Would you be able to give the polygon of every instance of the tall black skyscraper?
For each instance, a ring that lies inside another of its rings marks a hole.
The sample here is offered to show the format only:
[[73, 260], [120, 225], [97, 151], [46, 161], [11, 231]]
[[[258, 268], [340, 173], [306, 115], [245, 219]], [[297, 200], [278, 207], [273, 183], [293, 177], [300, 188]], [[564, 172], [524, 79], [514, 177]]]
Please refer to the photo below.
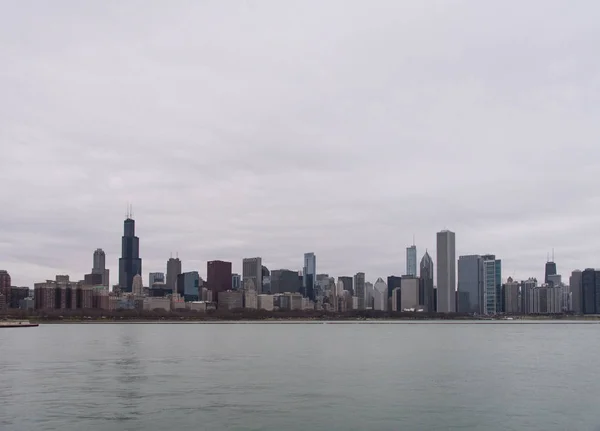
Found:
[[551, 275], [555, 275], [557, 274], [557, 270], [556, 263], [552, 261], [548, 261], [545, 266], [545, 283], [548, 284], [549, 282], [549, 276]]
[[141, 275], [142, 269], [142, 261], [139, 255], [139, 238], [135, 234], [135, 222], [132, 218], [131, 212], [128, 213], [127, 218], [124, 222], [124, 234], [122, 238], [122, 256], [119, 260], [119, 286], [122, 292], [132, 292], [133, 279], [135, 275]]
[[429, 312], [433, 312], [437, 310], [436, 304], [436, 300], [434, 296], [434, 263], [427, 250], [420, 262], [420, 270], [419, 274], [420, 282], [420, 297], [426, 310]]

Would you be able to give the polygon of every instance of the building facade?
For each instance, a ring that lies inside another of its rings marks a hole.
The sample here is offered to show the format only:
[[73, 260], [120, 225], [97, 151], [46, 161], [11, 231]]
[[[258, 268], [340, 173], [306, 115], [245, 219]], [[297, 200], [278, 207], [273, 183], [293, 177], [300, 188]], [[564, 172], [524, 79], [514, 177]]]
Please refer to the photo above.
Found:
[[177, 286], [176, 293], [182, 297], [186, 301], [200, 301], [200, 290], [202, 286], [201, 279], [197, 271], [190, 271], [178, 275], [177, 280]]
[[458, 258], [458, 284], [459, 300], [457, 311], [461, 313], [484, 314], [484, 269], [482, 256], [477, 255], [465, 255]]
[[248, 258], [243, 259], [242, 284], [244, 286], [247, 280], [252, 280], [257, 289], [257, 294], [262, 294], [262, 258], [258, 257]]
[[149, 273], [149, 280], [148, 287], [152, 287], [155, 283], [165, 284], [165, 274], [162, 272], [153, 272]]
[[571, 297], [571, 308], [574, 314], [579, 314], [583, 313], [582, 300], [582, 270], [574, 270], [571, 274], [569, 281], [569, 286]]
[[422, 303], [426, 311], [431, 312], [436, 312], [436, 306], [434, 294], [434, 264], [432, 259], [427, 250], [421, 260], [420, 265], [419, 275], [421, 286]]
[[483, 310], [485, 315], [492, 315], [503, 312], [502, 297], [501, 266], [501, 260], [496, 259], [494, 255], [482, 255], [483, 263]]
[[513, 281], [513, 279], [509, 277], [504, 287], [504, 300], [505, 308], [504, 312], [508, 314], [518, 314], [520, 311], [519, 296], [520, 286], [518, 282]]
[[207, 288], [211, 290], [212, 294], [212, 298], [215, 298], [218, 302], [218, 293], [225, 291], [233, 290], [233, 284], [232, 263], [226, 261], [214, 260], [207, 262]]
[[455, 243], [455, 233], [448, 230], [445, 230], [437, 233], [437, 311], [441, 313], [451, 313], [455, 312], [456, 270]]
[[416, 244], [406, 248], [406, 275], [417, 277], [417, 251]]
[[353, 277], [347, 276], [340, 276], [337, 280], [342, 282], [344, 287], [344, 290], [349, 292], [350, 296], [354, 296], [354, 288]]
[[303, 292], [304, 296], [313, 300], [315, 299], [315, 295], [316, 271], [316, 258], [315, 253], [312, 252], [304, 254], [303, 279]]
[[271, 281], [270, 285], [272, 294], [283, 293], [288, 292], [292, 293], [301, 292], [302, 286], [297, 271], [295, 271], [284, 269], [280, 269], [271, 271]]
[[177, 285], [177, 280], [178, 276], [182, 273], [182, 263], [180, 259], [171, 257], [167, 262], [166, 286], [173, 291], [176, 291]]
[[358, 299], [357, 304], [356, 310], [365, 310], [366, 308], [365, 299], [366, 301], [365, 280], [365, 274], [362, 272], [358, 272], [354, 277], [354, 283], [355, 295]]
[[94, 274], [99, 274], [101, 277], [101, 284], [108, 290], [110, 283], [110, 271], [106, 267], [106, 258], [105, 253], [100, 247], [94, 251], [93, 258], [93, 265], [91, 273]]

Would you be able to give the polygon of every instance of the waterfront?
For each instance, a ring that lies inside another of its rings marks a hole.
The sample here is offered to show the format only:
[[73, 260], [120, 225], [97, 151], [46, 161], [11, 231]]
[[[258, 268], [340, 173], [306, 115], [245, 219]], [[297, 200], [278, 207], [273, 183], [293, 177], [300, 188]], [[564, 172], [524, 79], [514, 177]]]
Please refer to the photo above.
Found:
[[596, 342], [598, 325], [583, 322], [575, 324], [539, 322], [429, 322], [340, 323], [330, 324], [235, 324], [169, 325], [151, 324], [43, 325], [30, 331], [7, 330], [0, 332], [0, 427], [3, 431], [30, 430], [212, 430], [481, 430], [596, 430], [600, 422], [595, 408], [600, 395], [600, 371], [593, 365], [600, 352]]

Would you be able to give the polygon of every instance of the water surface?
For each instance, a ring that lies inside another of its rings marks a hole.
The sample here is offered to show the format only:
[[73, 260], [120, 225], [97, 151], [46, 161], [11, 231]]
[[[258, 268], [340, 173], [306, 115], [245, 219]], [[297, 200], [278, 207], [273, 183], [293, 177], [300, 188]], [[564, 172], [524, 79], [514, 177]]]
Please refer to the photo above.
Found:
[[398, 324], [48, 324], [35, 328], [0, 329], [0, 431], [55, 430], [68, 431], [161, 430], [470, 430], [599, 430], [600, 421], [600, 342], [600, 324], [463, 324], [445, 323]]

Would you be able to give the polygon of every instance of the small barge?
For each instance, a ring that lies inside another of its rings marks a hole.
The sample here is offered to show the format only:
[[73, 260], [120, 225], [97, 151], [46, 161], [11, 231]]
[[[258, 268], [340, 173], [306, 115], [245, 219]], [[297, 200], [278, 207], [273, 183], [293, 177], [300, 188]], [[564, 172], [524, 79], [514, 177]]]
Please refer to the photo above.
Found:
[[40, 325], [37, 323], [32, 323], [28, 321], [0, 321], [0, 328], [15, 328], [32, 327], [36, 327]]

